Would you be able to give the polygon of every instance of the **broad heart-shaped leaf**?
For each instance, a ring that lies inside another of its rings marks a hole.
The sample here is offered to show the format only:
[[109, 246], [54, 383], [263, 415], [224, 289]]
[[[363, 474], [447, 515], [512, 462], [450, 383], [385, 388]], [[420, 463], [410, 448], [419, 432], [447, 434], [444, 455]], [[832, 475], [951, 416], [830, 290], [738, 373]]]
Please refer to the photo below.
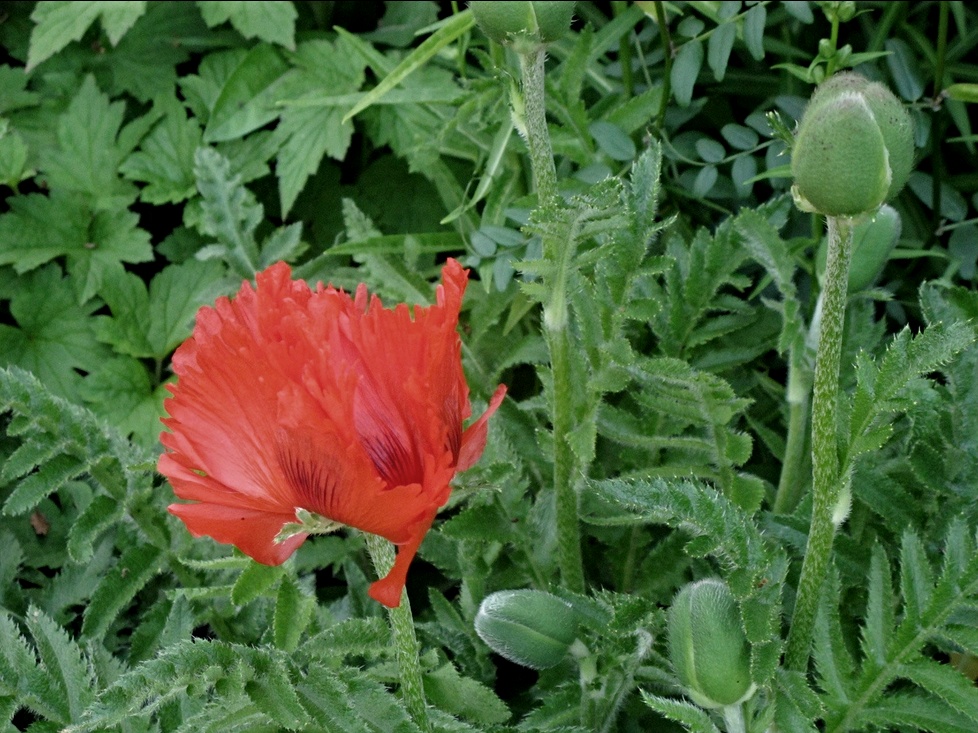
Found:
[[133, 153], [121, 164], [119, 170], [127, 179], [148, 184], [140, 193], [141, 200], [150, 204], [178, 203], [192, 197], [196, 190], [194, 172], [194, 154], [201, 141], [201, 130], [195, 119], [187, 117], [182, 104], [172, 96], [168, 96], [158, 105], [164, 117], [142, 141], [139, 150]]
[[122, 124], [126, 106], [120, 102], [110, 103], [108, 97], [98, 89], [93, 77], [88, 76], [64, 113], [60, 116], [57, 127], [57, 145], [43, 148], [40, 152], [39, 168], [51, 189], [61, 189], [82, 193], [91, 201], [94, 209], [123, 208], [131, 202], [136, 192], [132, 184], [120, 179], [118, 171], [121, 162], [135, 147], [154, 119], [150, 116], [136, 119], [123, 129]]
[[292, 2], [285, 0], [208, 0], [197, 4], [204, 19], [208, 26], [213, 27], [227, 21], [246, 38], [256, 38], [281, 45], [290, 49], [294, 48], [295, 23], [297, 12]]
[[97, 17], [101, 16], [102, 26], [112, 45], [118, 44], [121, 38], [146, 10], [145, 0], [87, 2], [81, 3], [66, 0], [49, 0], [38, 3], [30, 18], [36, 23], [31, 35], [27, 66], [28, 71], [56, 53], [73, 41], [79, 41]]
[[202, 261], [191, 259], [182, 264], [168, 266], [152, 279], [148, 291], [143, 280], [136, 275], [114, 269], [101, 288], [101, 294], [113, 315], [98, 317], [97, 335], [100, 340], [112, 345], [116, 352], [138, 358], [150, 358], [161, 361], [191, 334], [193, 316], [201, 305], [210, 302], [225, 289], [224, 267], [217, 261]]
[[358, 91], [364, 80], [364, 61], [342, 38], [335, 43], [317, 39], [300, 45], [292, 59], [297, 69], [281, 92], [286, 105], [274, 134], [275, 141], [281, 146], [277, 158], [277, 169], [282, 215], [286, 215], [311, 174], [317, 170], [324, 154], [342, 160], [349, 145], [353, 129], [352, 122], [342, 122], [346, 106], [336, 98]]
[[55, 394], [74, 400], [78, 400], [78, 387], [81, 378], [76, 369], [91, 372], [99, 367], [110, 352], [95, 340], [94, 319], [89, 316], [99, 305], [95, 300], [79, 306], [72, 296], [70, 283], [63, 277], [58, 265], [50, 264], [17, 280], [17, 288], [10, 299], [10, 311], [18, 326], [0, 325], [0, 365], [15, 365], [33, 373]]

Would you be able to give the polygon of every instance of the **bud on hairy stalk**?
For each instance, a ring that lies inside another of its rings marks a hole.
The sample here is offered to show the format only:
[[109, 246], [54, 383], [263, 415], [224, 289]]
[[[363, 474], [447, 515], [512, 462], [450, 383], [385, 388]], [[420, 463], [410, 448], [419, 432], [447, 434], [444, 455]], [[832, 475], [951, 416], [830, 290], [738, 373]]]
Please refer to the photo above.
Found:
[[676, 596], [669, 610], [667, 627], [669, 655], [678, 676], [691, 700], [701, 707], [712, 709], [736, 706], [751, 697], [757, 689], [750, 676], [750, 650], [735, 601], [727, 585], [719, 579], [706, 579], [686, 585]]
[[491, 649], [512, 662], [538, 670], [555, 666], [563, 660], [577, 637], [578, 621], [577, 612], [567, 603], [554, 595], [540, 591], [527, 589], [495, 592], [483, 599], [475, 619], [475, 630]]
[[883, 203], [895, 197], [907, 182], [913, 163], [914, 149], [912, 120], [900, 101], [885, 86], [853, 73], [842, 73], [833, 76], [817, 88], [802, 118], [792, 152], [792, 171], [795, 181], [792, 191], [799, 208], [829, 216], [853, 216], [874, 211]]
[[483, 0], [470, 2], [469, 6], [477, 23], [490, 39], [505, 45], [512, 45], [517, 52], [526, 53], [559, 39], [566, 33], [570, 26], [575, 6], [575, 2], [550, 1], [524, 2]]

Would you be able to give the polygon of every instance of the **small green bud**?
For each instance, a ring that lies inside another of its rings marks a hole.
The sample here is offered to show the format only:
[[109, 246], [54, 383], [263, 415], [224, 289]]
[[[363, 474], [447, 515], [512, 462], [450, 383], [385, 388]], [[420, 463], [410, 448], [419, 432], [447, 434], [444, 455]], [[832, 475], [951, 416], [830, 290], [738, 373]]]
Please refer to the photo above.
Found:
[[905, 185], [913, 165], [913, 128], [911, 118], [897, 98], [882, 84], [871, 82], [858, 74], [843, 73], [832, 76], [816, 90], [802, 118], [792, 153], [793, 193], [800, 208], [832, 216], [853, 216], [874, 210], [885, 201], [893, 198]]
[[543, 669], [555, 666], [563, 660], [577, 636], [578, 622], [577, 612], [566, 602], [549, 593], [527, 589], [495, 592], [483, 599], [475, 619], [475, 631], [494, 651], [512, 662], [535, 669]]
[[750, 698], [756, 689], [750, 677], [750, 649], [733, 596], [725, 583], [718, 579], [706, 579], [686, 585], [676, 596], [669, 610], [667, 628], [669, 654], [677, 674], [691, 699], [698, 705], [705, 708], [718, 708], [736, 704]]
[[559, 39], [569, 30], [576, 3], [567, 1], [543, 1], [527, 2], [474, 0], [468, 4], [476, 21], [490, 39], [506, 45], [513, 45], [518, 52], [524, 52]]

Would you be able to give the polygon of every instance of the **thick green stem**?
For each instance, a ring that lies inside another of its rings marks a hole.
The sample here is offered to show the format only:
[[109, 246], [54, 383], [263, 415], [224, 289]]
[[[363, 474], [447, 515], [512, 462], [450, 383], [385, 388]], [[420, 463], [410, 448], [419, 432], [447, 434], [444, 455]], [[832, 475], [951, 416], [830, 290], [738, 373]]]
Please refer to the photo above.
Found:
[[[573, 592], [583, 592], [585, 587], [580, 540], [578, 499], [574, 481], [578, 463], [568, 440], [574, 426], [573, 410], [575, 386], [572, 382], [566, 289], [567, 273], [563, 256], [566, 243], [550, 237], [543, 237], [543, 256], [555, 266], [552, 298], [544, 307], [544, 331], [550, 353], [553, 382], [553, 415], [554, 469], [553, 476], [556, 505], [556, 523], [558, 550], [558, 562], [565, 587]], [[545, 209], [559, 206], [555, 167], [546, 119], [544, 72], [544, 52], [542, 48], [520, 55], [525, 129], [534, 181], [540, 206]]]
[[[411, 608], [406, 592], [402, 590], [401, 601], [398, 608], [388, 608], [388, 619], [392, 632], [394, 649], [400, 675], [400, 694], [414, 722], [423, 733], [431, 733], [431, 727], [423, 685], [420, 661], [420, 645], [416, 636]], [[379, 577], [385, 576], [393, 565], [395, 556], [393, 546], [384, 538], [368, 533], [364, 533], [368, 551]]]
[[556, 498], [556, 511], [558, 562], [565, 587], [572, 592], [583, 593], [585, 589], [579, 525], [578, 497], [573, 478], [576, 459], [569, 442], [569, 437], [574, 426], [572, 411], [574, 386], [570, 374], [569, 337], [565, 322], [564, 328], [558, 330], [546, 329], [551, 359], [551, 368], [553, 379], [553, 397], [554, 487]]
[[546, 119], [545, 96], [545, 52], [542, 47], [525, 54], [519, 54], [522, 78], [522, 91], [526, 140], [529, 151], [532, 174], [538, 197], [538, 203], [542, 206], [554, 205], [558, 200], [556, 172]]
[[852, 220], [828, 217], [828, 250], [814, 381], [812, 415], [813, 503], [811, 523], [786, 650], [786, 666], [793, 670], [804, 670], [808, 662], [811, 641], [822, 586], [829, 566], [835, 530], [832, 516], [841, 491], [837, 442], [837, 410], [840, 366], [848, 279], [852, 245]]
[[726, 706], [722, 709], [722, 713], [726, 726], [727, 733], [745, 733], [745, 724], [741, 702], [734, 705]]

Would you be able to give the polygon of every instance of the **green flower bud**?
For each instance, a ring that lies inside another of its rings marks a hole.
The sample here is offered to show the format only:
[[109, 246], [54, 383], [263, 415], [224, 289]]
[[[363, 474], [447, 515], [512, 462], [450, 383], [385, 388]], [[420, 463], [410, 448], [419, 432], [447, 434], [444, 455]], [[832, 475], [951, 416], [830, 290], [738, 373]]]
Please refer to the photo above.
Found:
[[578, 622], [577, 612], [566, 602], [549, 593], [528, 589], [495, 592], [483, 599], [475, 619], [475, 631], [494, 651], [512, 662], [535, 669], [543, 669], [557, 665], [563, 660], [577, 636]]
[[833, 216], [853, 216], [874, 210], [885, 201], [893, 198], [905, 185], [913, 165], [913, 122], [898, 99], [882, 84], [871, 82], [858, 74], [844, 73], [832, 76], [816, 90], [801, 121], [792, 153], [793, 192], [800, 208]]
[[557, 1], [516, 2], [510, 1], [473, 0], [468, 4], [476, 21], [489, 38], [503, 44], [514, 45], [519, 52], [527, 51], [559, 39], [568, 31], [572, 20], [575, 6], [575, 2]]
[[750, 677], [750, 649], [733, 596], [725, 583], [717, 579], [707, 579], [687, 585], [678, 593], [669, 610], [667, 627], [669, 655], [679, 678], [691, 699], [703, 708], [718, 708], [739, 703], [751, 697], [756, 689]]

